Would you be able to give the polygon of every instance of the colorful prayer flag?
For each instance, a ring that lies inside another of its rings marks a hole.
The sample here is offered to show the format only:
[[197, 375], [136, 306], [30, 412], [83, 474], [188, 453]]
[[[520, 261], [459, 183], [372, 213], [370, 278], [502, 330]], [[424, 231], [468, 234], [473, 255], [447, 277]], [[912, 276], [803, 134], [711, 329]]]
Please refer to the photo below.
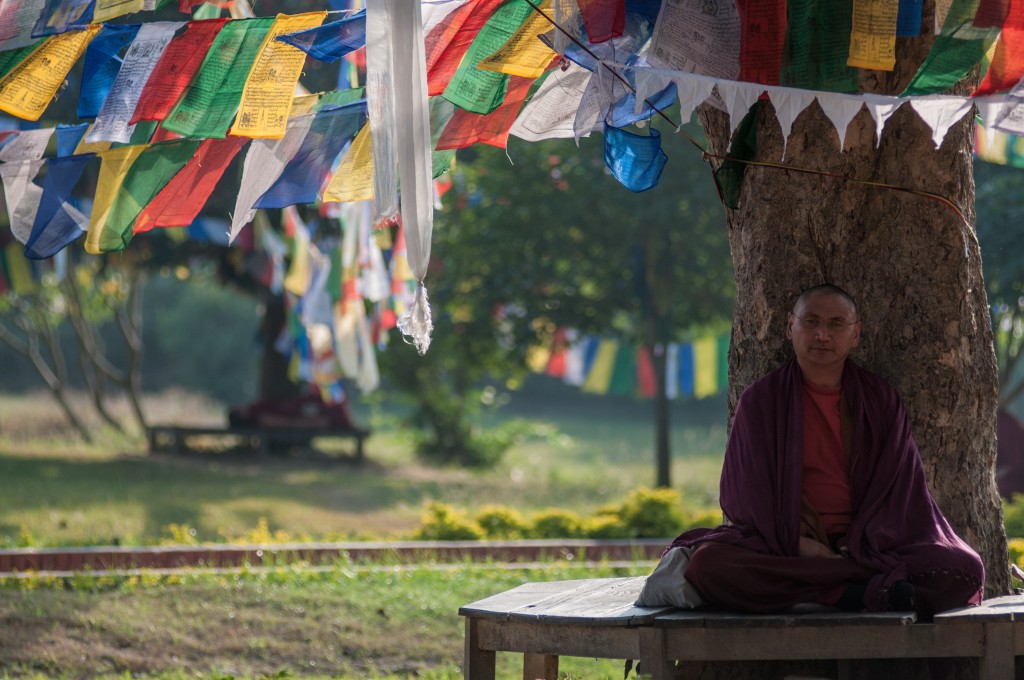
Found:
[[337, 169], [329, 181], [321, 199], [325, 202], [352, 202], [362, 200], [371, 200], [373, 196], [373, 169], [372, 144], [370, 127], [367, 123], [357, 134]]
[[52, 37], [43, 43], [4, 77], [0, 82], [0, 110], [23, 119], [34, 121], [38, 119], [53, 100], [58, 90], [63, 84], [67, 74], [81, 56], [92, 39], [100, 31], [100, 26], [91, 26], [83, 30], [68, 32]]
[[121, 60], [118, 56], [134, 39], [140, 29], [140, 25], [106, 25], [91, 42], [86, 50], [77, 108], [78, 118], [91, 118], [97, 116], [111, 88], [121, 66]]
[[700, 399], [718, 393], [718, 348], [716, 338], [701, 338], [692, 343], [693, 350], [694, 376], [694, 396]]
[[119, 190], [131, 166], [148, 147], [142, 146], [128, 146], [105, 151], [99, 154], [102, 160], [85, 245], [86, 253], [99, 254], [123, 249], [126, 244], [121, 233], [108, 233], [105, 229], [106, 222]]
[[489, 114], [478, 114], [457, 108], [445, 127], [435, 146], [437, 151], [462, 148], [478, 143], [482, 143], [503, 148], [507, 145], [509, 132], [517, 117], [533, 82], [532, 79], [513, 76], [509, 78], [508, 90], [503, 102]]
[[588, 42], [595, 44], [601, 43], [623, 35], [625, 24], [626, 9], [625, 0], [578, 0], [578, 5], [587, 33]]
[[279, 36], [277, 40], [291, 45], [320, 61], [331, 63], [351, 52], [366, 45], [366, 13], [364, 9], [353, 15], [324, 25]]
[[598, 394], [606, 394], [609, 388], [620, 343], [614, 340], [602, 340], [597, 344], [595, 356], [591, 367], [582, 386], [582, 391]]
[[518, 76], [535, 79], [541, 76], [548, 68], [554, 58], [558, 57], [557, 53], [539, 39], [540, 35], [551, 30], [551, 24], [545, 13], [550, 11], [551, 0], [544, 0], [539, 6], [539, 11], [532, 12], [519, 28], [498, 50], [479, 62], [477, 68]]
[[503, 0], [470, 0], [466, 4], [449, 15], [432, 29], [425, 37], [425, 48], [428, 79], [428, 95], [433, 96], [441, 95], [450, 82], [477, 34], [490, 18]]

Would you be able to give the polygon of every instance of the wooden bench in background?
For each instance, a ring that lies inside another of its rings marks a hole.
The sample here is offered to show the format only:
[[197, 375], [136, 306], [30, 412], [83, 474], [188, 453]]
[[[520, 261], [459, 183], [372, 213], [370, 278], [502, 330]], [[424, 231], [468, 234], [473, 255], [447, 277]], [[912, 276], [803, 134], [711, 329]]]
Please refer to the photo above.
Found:
[[637, 608], [633, 604], [645, 581], [644, 577], [530, 583], [459, 608], [465, 620], [465, 677], [469, 680], [494, 680], [496, 652], [524, 653], [524, 680], [556, 680], [560, 656], [639, 660], [641, 670], [656, 680], [675, 678], [676, 662], [791, 660], [836, 660], [837, 677], [846, 678], [852, 661], [863, 659], [962, 657], [978, 659], [981, 679], [1014, 679], [1015, 656], [1024, 655], [1024, 595], [992, 598], [979, 607], [957, 610], [937, 616], [933, 623], [920, 623], [912, 613], [846, 613], [819, 611], [800, 614], [750, 615], [669, 608]]
[[[310, 446], [313, 439], [333, 438], [354, 440], [354, 460], [361, 462], [364, 457], [364, 441], [371, 434], [368, 430], [345, 428], [276, 427], [189, 427], [174, 425], [158, 425], [147, 428], [150, 452], [163, 452], [182, 453], [199, 448], [208, 448], [211, 440], [223, 446], [229, 443], [248, 448], [262, 455], [268, 455], [277, 449], [286, 449], [291, 446]], [[208, 446], [197, 446], [204, 441]]]

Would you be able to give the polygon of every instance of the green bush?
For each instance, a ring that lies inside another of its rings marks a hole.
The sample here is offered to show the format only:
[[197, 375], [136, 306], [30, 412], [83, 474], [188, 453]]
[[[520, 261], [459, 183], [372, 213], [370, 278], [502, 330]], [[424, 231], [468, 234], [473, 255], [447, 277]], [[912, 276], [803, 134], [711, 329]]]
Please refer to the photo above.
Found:
[[1008, 545], [1010, 558], [1010, 562], [1024, 569], [1024, 561], [1021, 560], [1024, 558], [1024, 539], [1018, 538], [1013, 538], [1008, 541]]
[[1024, 495], [1019, 494], [1015, 494], [1010, 501], [1003, 500], [1004, 527], [1008, 538], [1024, 538]]
[[674, 489], [652, 489], [641, 487], [631, 491], [618, 511], [620, 521], [626, 530], [627, 538], [660, 538], [676, 536], [685, 525], [686, 519], [683, 513], [680, 494]]
[[520, 513], [514, 509], [505, 506], [490, 505], [482, 507], [476, 516], [475, 521], [488, 539], [519, 539], [529, 534], [530, 526]]
[[628, 528], [624, 526], [620, 518], [617, 513], [599, 513], [594, 517], [587, 520], [584, 524], [584, 533], [587, 538], [594, 539], [623, 539], [629, 537]]
[[450, 505], [434, 502], [427, 505], [422, 521], [422, 526], [415, 532], [415, 538], [422, 540], [482, 540], [483, 532], [473, 523], [457, 512]]
[[529, 534], [534, 538], [546, 539], [557, 538], [578, 538], [583, 535], [582, 531], [583, 523], [579, 515], [570, 511], [558, 509], [548, 509], [535, 514], [532, 519], [532, 528]]

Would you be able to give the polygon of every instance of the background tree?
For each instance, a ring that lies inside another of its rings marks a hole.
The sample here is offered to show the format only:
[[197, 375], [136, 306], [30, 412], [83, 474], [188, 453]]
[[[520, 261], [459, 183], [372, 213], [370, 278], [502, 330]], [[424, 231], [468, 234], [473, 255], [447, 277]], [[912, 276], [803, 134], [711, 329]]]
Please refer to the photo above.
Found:
[[[935, 192], [947, 197], [966, 215], [966, 221], [943, 203], [908, 194], [785, 169], [750, 166], [744, 172], [738, 208], [727, 213], [736, 282], [736, 307], [730, 355], [730, 405], [749, 383], [790, 356], [784, 334], [786, 314], [799, 290], [824, 280], [847, 289], [859, 302], [864, 331], [855, 359], [888, 379], [899, 391], [909, 411], [931, 489], [956, 531], [981, 553], [987, 569], [987, 593], [1009, 591], [1008, 555], [993, 478], [997, 373], [978, 242], [972, 225], [974, 200], [971, 153], [973, 121], [969, 115], [951, 128], [940, 150], [934, 149], [929, 128], [905, 105], [889, 121], [877, 147], [873, 120], [864, 109], [851, 122], [842, 151], [832, 125], [816, 104], [797, 118], [783, 155], [783, 139], [770, 102], [758, 102], [753, 110], [754, 159]], [[935, 36], [899, 40], [894, 72], [861, 71], [861, 91], [900, 94], [925, 58]], [[723, 114], [706, 107], [701, 114], [715, 154], [726, 154], [731, 133]], [[923, 24], [933, 21], [934, 2], [925, 2]]]

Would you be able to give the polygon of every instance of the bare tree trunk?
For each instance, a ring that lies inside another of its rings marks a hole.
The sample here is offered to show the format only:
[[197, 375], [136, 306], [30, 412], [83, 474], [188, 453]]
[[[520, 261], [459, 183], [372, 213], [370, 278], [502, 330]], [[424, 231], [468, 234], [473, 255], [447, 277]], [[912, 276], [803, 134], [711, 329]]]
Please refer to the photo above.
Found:
[[137, 423], [144, 433], [147, 429], [147, 422], [141, 402], [141, 372], [144, 346], [142, 339], [142, 291], [144, 276], [140, 270], [134, 269], [130, 273], [129, 299], [124, 307], [118, 310], [117, 315], [118, 324], [129, 350], [129, 359], [122, 386], [125, 390]]
[[[987, 571], [986, 591], [989, 595], [1009, 592], [1008, 554], [994, 478], [997, 371], [979, 248], [974, 228], [943, 203], [907, 193], [771, 167], [746, 166], [739, 208], [727, 213], [736, 280], [736, 301], [730, 360], [730, 406], [747, 385], [791, 356], [784, 334], [787, 313], [800, 289], [825, 282], [843, 287], [857, 300], [863, 325], [861, 345], [852, 358], [885, 378], [897, 389], [908, 409], [932, 492], [956, 531], [982, 555]], [[906, 104], [890, 119], [876, 148], [873, 118], [863, 109], [850, 125], [842, 153], [833, 127], [816, 104], [797, 118], [783, 156], [783, 137], [770, 102], [758, 103], [756, 159], [939, 193], [950, 199], [973, 222], [972, 115], [953, 126], [937, 151], [928, 128]], [[868, 72], [862, 83], [863, 90], [890, 94], [901, 91], [920, 63], [927, 44], [915, 55], [902, 57], [894, 73]], [[723, 113], [707, 108], [701, 114], [715, 153], [724, 154], [730, 131]]]

